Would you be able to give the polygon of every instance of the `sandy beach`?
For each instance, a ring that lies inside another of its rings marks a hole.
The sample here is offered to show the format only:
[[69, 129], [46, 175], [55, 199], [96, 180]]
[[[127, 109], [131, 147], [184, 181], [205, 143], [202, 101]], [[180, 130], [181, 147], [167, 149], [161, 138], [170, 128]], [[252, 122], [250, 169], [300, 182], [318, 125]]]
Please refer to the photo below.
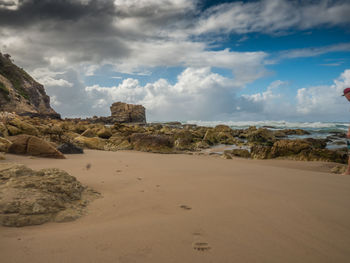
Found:
[[218, 262], [350, 262], [350, 176], [341, 176], [329, 173], [329, 164], [320, 162], [304, 162], [280, 160], [254, 160], [235, 158], [231, 160], [225, 160], [217, 157], [179, 154], [166, 155], [128, 151], [111, 152], [86, 150], [84, 155], [69, 155], [63, 160], [37, 158], [7, 154], [7, 161], [22, 163], [33, 169], [56, 167], [66, 170], [84, 184], [100, 192], [103, 197], [92, 202], [88, 208], [88, 214], [73, 222], [48, 224], [18, 228], [0, 227], [0, 254], [2, 263], [41, 262]]

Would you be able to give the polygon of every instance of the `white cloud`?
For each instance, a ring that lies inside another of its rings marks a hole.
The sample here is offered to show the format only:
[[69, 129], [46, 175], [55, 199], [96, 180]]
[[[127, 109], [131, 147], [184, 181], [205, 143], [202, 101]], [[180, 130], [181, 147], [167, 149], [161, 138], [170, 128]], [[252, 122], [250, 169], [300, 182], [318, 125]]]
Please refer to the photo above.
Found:
[[312, 116], [319, 118], [323, 117], [324, 118], [332, 119], [336, 118], [339, 119], [343, 119], [344, 113], [344, 108], [347, 103], [346, 99], [340, 95], [344, 94], [343, 93], [343, 89], [350, 86], [350, 69], [343, 72], [338, 79], [334, 80], [334, 84], [327, 86], [318, 86], [307, 88], [302, 88], [297, 91], [297, 103], [296, 108], [297, 112], [303, 115]]
[[294, 28], [307, 29], [322, 25], [343, 25], [350, 22], [350, 18], [348, 15], [350, 11], [350, 3], [347, 1], [329, 1], [325, 0], [317, 1], [306, 1], [270, 0], [261, 0], [247, 3], [241, 2], [226, 3], [212, 7], [199, 20], [193, 31], [195, 34], [218, 33], [238, 33], [242, 34], [251, 32], [276, 33], [290, 30]]
[[267, 90], [263, 92], [250, 95], [241, 95], [245, 98], [251, 101], [255, 102], [259, 102], [263, 101], [267, 103], [271, 100], [281, 97], [281, 94], [275, 93], [276, 90], [282, 86], [286, 85], [287, 83], [280, 80], [279, 80], [272, 82], [267, 88]]
[[204, 68], [188, 68], [181, 73], [178, 77], [177, 83], [172, 85], [163, 79], [159, 79], [158, 81], [141, 86], [137, 80], [133, 79], [125, 79], [120, 85], [113, 87], [100, 87], [97, 85], [85, 88], [91, 99], [102, 98], [110, 104], [116, 101], [124, 101], [130, 103], [140, 104], [145, 105], [149, 120], [164, 120], [175, 119], [182, 120], [208, 118], [215, 118], [218, 114], [225, 113], [232, 113], [235, 109], [236, 100], [235, 95], [236, 91], [239, 90], [232, 80], [211, 72], [209, 67]]

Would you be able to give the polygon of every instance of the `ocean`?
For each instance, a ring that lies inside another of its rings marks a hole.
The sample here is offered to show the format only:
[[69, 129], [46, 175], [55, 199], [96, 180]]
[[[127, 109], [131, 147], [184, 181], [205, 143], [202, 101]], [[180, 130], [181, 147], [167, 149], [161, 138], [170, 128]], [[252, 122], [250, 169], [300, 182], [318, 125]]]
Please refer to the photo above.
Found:
[[326, 147], [332, 149], [337, 148], [341, 148], [347, 145], [343, 134], [348, 132], [349, 123], [341, 122], [298, 122], [276, 121], [204, 121], [193, 120], [189, 121], [182, 122], [182, 124], [195, 124], [199, 126], [214, 127], [218, 125], [225, 125], [229, 126], [233, 129], [245, 129], [251, 126], [264, 127], [272, 130], [289, 129], [302, 129], [310, 132], [310, 135], [306, 135], [298, 136], [297, 135], [289, 136], [290, 139], [297, 138], [307, 138], [330, 139]]

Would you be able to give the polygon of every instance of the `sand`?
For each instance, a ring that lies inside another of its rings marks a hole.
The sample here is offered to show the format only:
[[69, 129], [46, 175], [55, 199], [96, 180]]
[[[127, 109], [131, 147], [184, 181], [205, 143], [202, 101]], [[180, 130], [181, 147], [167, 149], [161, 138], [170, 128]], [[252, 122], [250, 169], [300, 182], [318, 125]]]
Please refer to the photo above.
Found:
[[101, 192], [104, 197], [89, 204], [89, 214], [73, 222], [55, 223], [19, 228], [0, 227], [0, 263], [58, 262], [163, 262], [251, 262], [350, 262], [350, 176], [341, 176], [329, 173], [329, 164], [318, 162], [305, 162], [274, 160], [249, 160], [237, 158], [226, 160], [214, 156], [164, 155], [129, 151], [109, 152], [86, 150], [85, 155], [68, 155], [66, 160], [56, 160], [7, 155], [7, 161], [23, 163], [34, 169], [53, 167], [64, 169], [83, 183]]

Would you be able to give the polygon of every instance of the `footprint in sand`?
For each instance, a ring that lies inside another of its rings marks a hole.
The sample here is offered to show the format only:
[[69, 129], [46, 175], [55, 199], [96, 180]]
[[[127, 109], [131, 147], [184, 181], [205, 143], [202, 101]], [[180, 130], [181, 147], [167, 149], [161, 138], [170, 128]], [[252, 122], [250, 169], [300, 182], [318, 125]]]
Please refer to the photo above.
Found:
[[195, 250], [200, 251], [207, 251], [211, 249], [210, 245], [206, 242], [194, 242], [192, 245]]
[[186, 205], [180, 205], [180, 209], [181, 208], [185, 210], [191, 210], [192, 208]]

